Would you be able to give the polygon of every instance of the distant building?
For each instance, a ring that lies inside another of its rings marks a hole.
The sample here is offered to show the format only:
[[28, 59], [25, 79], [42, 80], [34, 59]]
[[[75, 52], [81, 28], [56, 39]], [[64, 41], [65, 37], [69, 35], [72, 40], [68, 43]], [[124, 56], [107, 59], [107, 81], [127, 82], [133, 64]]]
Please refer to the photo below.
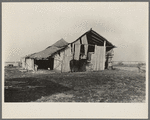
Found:
[[16, 66], [14, 67], [20, 66], [20, 62], [5, 62], [5, 66], [10, 66], [11, 67]]

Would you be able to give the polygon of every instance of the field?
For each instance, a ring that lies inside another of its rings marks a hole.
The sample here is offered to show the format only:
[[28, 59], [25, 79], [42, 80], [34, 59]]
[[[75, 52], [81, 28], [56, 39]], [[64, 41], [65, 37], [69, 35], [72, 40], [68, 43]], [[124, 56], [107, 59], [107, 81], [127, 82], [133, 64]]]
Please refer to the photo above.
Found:
[[116, 103], [145, 102], [146, 84], [145, 73], [139, 73], [137, 68], [125, 67], [127, 68], [121, 67], [117, 67], [113, 70], [108, 70], [93, 72], [87, 72], [65, 73], [57, 73], [54, 71], [41, 70], [37, 72], [19, 72], [20, 68], [5, 68], [5, 89], [4, 94], [5, 102], [101, 102]]

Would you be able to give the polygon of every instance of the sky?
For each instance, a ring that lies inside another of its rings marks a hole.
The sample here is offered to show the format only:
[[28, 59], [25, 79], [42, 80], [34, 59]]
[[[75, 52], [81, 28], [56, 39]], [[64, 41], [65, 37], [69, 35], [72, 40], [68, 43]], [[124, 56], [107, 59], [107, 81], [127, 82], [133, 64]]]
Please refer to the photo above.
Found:
[[2, 53], [5, 61], [19, 61], [23, 56], [44, 50], [46, 48], [62, 38], [68, 42], [73, 42], [79, 37], [91, 28], [109, 41], [117, 47], [114, 50], [114, 56], [113, 61], [146, 61], [148, 52], [148, 6], [148, 2], [38, 2], [16, 2], [12, 3], [10, 2], [8, 3], [2, 3]]

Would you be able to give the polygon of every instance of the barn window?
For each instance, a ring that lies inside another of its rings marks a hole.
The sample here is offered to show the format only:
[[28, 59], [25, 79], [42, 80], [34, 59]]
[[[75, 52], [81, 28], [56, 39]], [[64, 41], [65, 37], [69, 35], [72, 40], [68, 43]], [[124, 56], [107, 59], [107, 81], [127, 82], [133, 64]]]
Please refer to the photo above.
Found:
[[88, 52], [94, 52], [95, 50], [95, 46], [93, 45], [88, 45]]

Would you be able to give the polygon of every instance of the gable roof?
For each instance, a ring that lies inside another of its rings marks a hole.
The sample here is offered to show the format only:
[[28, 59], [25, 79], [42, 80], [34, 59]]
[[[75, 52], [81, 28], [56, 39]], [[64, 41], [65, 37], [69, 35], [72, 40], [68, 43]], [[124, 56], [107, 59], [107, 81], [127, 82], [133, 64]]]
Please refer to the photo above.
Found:
[[87, 36], [87, 38], [88, 44], [93, 45], [103, 46], [104, 45], [104, 41], [106, 41], [106, 51], [108, 51], [112, 49], [113, 48], [115, 48], [115, 46], [105, 38], [101, 36], [101, 35], [94, 31], [95, 30], [90, 29], [90, 30], [86, 32], [77, 39], [71, 43], [69, 44], [71, 44], [79, 40], [85, 35]]
[[34, 54], [32, 54], [26, 57], [29, 58], [38, 59], [38, 60], [42, 59], [46, 59], [51, 56], [51, 55], [57, 51], [62, 49], [66, 47], [68, 44], [64, 39], [62, 39], [58, 41], [51, 46], [48, 47], [44, 50]]

